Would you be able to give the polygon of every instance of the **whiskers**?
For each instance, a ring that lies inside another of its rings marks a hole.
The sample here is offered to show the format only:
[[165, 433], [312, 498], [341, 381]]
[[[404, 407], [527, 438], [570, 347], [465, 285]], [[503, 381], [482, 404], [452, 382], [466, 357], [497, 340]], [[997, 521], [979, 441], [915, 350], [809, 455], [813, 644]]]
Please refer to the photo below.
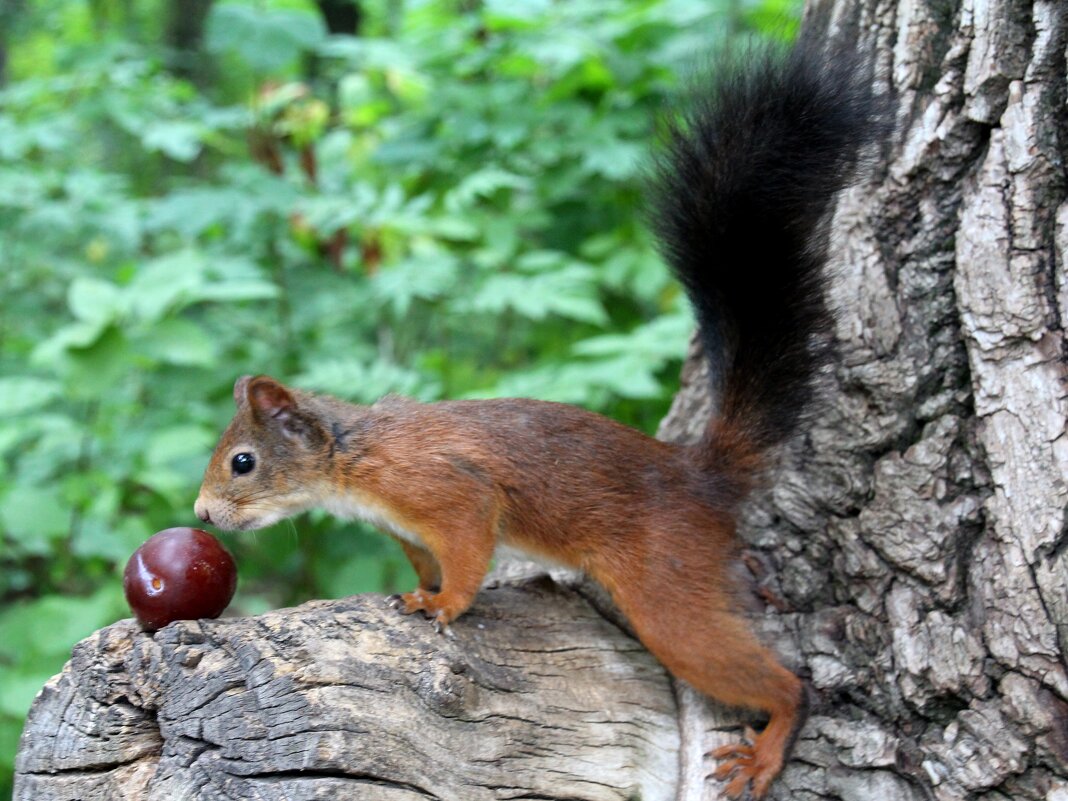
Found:
[[291, 535], [291, 541], [295, 544], [299, 542], [299, 533], [292, 518], [286, 518], [284, 522], [287, 524], [287, 527]]
[[[270, 488], [251, 488], [244, 492], [226, 499], [224, 507], [231, 520], [238, 522], [246, 523], [257, 522], [253, 530], [265, 527], [259, 520], [279, 517], [277, 502], [273, 501], [277, 494]], [[245, 525], [246, 530], [253, 527]]]
[[307, 507], [309, 499], [302, 494], [295, 495], [279, 494], [278, 490], [266, 487], [248, 487], [230, 496], [213, 499], [212, 515], [217, 525], [224, 529], [249, 531], [265, 528], [284, 519], [288, 521], [290, 534], [295, 543], [298, 538], [298, 532], [289, 517]]
[[267, 487], [257, 488], [253, 487], [240, 494], [225, 499], [228, 504], [238, 507], [261, 500], [267, 497], [272, 497], [277, 495], [277, 491]]

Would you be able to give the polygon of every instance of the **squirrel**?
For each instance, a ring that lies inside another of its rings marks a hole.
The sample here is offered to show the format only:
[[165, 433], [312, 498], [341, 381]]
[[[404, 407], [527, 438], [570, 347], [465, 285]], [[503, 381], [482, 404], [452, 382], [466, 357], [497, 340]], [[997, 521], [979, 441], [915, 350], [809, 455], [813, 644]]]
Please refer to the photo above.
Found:
[[742, 552], [734, 531], [740, 505], [767, 466], [769, 449], [796, 433], [812, 410], [816, 376], [830, 360], [831, 313], [825, 297], [829, 207], [836, 193], [852, 181], [860, 150], [882, 130], [871, 93], [860, 81], [856, 56], [824, 53], [804, 36], [787, 50], [753, 48], [745, 59], [725, 61], [685, 114], [667, 126], [665, 147], [656, 160], [652, 184], [652, 228], [694, 308], [719, 405], [697, 445], [663, 442], [594, 413], [564, 404], [526, 399], [461, 400], [426, 403], [390, 396], [367, 407], [285, 386], [268, 376], [243, 376], [233, 386], [237, 412], [211, 457], [194, 510], [200, 519], [225, 530], [254, 530], [316, 506], [342, 518], [368, 520], [397, 539], [418, 575], [418, 588], [390, 600], [403, 613], [423, 612], [440, 631], [470, 608], [499, 544], [582, 570], [606, 588], [642, 642], [670, 673], [721, 703], [762, 711], [769, 722], [745, 742], [712, 750], [727, 797], [764, 796], [787, 758], [808, 712], [808, 690], [750, 630], [734, 565]]

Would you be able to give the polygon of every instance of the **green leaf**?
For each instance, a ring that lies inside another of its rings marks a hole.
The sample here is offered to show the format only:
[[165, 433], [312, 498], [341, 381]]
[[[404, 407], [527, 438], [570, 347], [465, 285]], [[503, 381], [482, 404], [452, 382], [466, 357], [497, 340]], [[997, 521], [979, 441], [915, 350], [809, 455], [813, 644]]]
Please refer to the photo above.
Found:
[[303, 52], [315, 48], [326, 36], [325, 26], [320, 15], [309, 11], [224, 3], [213, 5], [206, 24], [206, 44], [209, 50], [235, 53], [256, 71], [266, 72], [280, 70], [289, 64]]
[[476, 199], [489, 197], [501, 189], [527, 190], [533, 185], [529, 178], [495, 167], [486, 167], [466, 177], [446, 198], [446, 206], [452, 210], [462, 209], [471, 205]]
[[165, 315], [201, 301], [228, 302], [274, 298], [278, 293], [277, 286], [261, 278], [259, 268], [242, 258], [210, 258], [205, 253], [189, 249], [170, 254], [145, 263], [139, 270], [127, 288], [130, 305], [137, 316], [148, 322], [158, 321]]
[[[153, 533], [153, 529], [144, 518], [128, 515], [117, 520], [112, 516], [102, 516], [90, 515], [83, 519], [72, 544], [71, 552], [82, 558], [102, 558], [118, 565], [123, 565], [137, 548]], [[192, 512], [191, 504], [188, 511]]]
[[485, 0], [485, 9], [487, 16], [499, 25], [518, 22], [531, 23], [543, 16], [551, 7], [549, 0]]
[[4, 692], [0, 697], [0, 711], [14, 715], [24, 715], [37, 691], [49, 677], [59, 672], [75, 644], [95, 630], [120, 618], [127, 611], [122, 598], [121, 581], [116, 578], [88, 596], [50, 596], [29, 601], [17, 602], [0, 612], [0, 655], [16, 660], [19, 667], [11, 675], [13, 681], [8, 683], [9, 671], [5, 668]]
[[105, 319], [94, 322], [78, 322], [61, 327], [50, 337], [39, 344], [33, 349], [30, 359], [31, 363], [42, 366], [55, 367], [63, 360], [67, 352], [74, 349], [83, 349], [93, 346], [101, 337], [108, 328], [109, 324]]
[[579, 321], [602, 325], [607, 322], [607, 315], [598, 297], [592, 271], [582, 265], [572, 264], [560, 269], [529, 277], [515, 274], [490, 275], [469, 302], [474, 311], [497, 314], [510, 309], [531, 320], [540, 320], [552, 314]]
[[641, 358], [623, 357], [614, 359], [548, 366], [511, 374], [503, 379], [490, 389], [471, 393], [468, 397], [526, 397], [577, 404], [589, 404], [610, 395], [635, 399], [651, 399], [660, 397], [664, 390], [645, 362]]
[[122, 310], [122, 298], [119, 288], [109, 282], [92, 278], [77, 278], [71, 284], [68, 291], [68, 304], [75, 317], [84, 322], [96, 325], [113, 321]]
[[167, 319], [153, 325], [139, 340], [140, 350], [155, 361], [174, 365], [190, 367], [212, 367], [218, 358], [218, 342], [209, 335], [202, 324], [198, 324], [186, 319]]
[[235, 220], [242, 219], [248, 213], [267, 208], [261, 201], [236, 187], [193, 187], [174, 191], [147, 204], [145, 224], [150, 231], [174, 231], [186, 237], [196, 237], [215, 227], [235, 224]]
[[458, 277], [460, 264], [454, 256], [445, 251], [428, 251], [394, 264], [381, 270], [375, 275], [372, 285], [375, 296], [383, 302], [390, 304], [398, 317], [404, 317], [415, 299], [430, 300], [444, 296], [455, 284]]
[[197, 457], [210, 453], [218, 434], [200, 426], [184, 425], [166, 428], [154, 433], [149, 440], [145, 453], [145, 462], [151, 466], [162, 466], [190, 456]]
[[195, 124], [173, 120], [162, 120], [147, 125], [141, 136], [142, 143], [149, 151], [159, 151], [173, 159], [183, 162], [190, 162], [201, 153], [200, 127]]
[[583, 162], [584, 167], [592, 173], [599, 174], [610, 180], [624, 180], [636, 176], [643, 161], [647, 156], [646, 146], [617, 139], [599, 141], [598, 147], [587, 150]]
[[350, 359], [335, 359], [319, 362], [296, 377], [295, 383], [299, 386], [362, 403], [371, 403], [388, 394], [397, 394], [416, 397], [427, 400], [437, 396], [438, 390], [435, 385], [426, 381], [416, 372], [382, 361], [375, 361], [369, 364]]
[[443, 239], [455, 242], [475, 242], [479, 238], [480, 232], [478, 227], [473, 222], [460, 216], [435, 217], [428, 221], [426, 228], [427, 232]]
[[60, 392], [60, 385], [56, 381], [25, 376], [15, 376], [0, 379], [0, 417], [10, 417], [45, 406], [56, 398]]
[[263, 278], [261, 269], [248, 259], [237, 257], [228, 258], [213, 258], [207, 268], [208, 282], [201, 285], [194, 294], [195, 299], [222, 302], [270, 299], [278, 296], [279, 290], [275, 284]]
[[24, 486], [16, 485], [4, 494], [0, 512], [0, 521], [9, 536], [13, 538], [21, 552], [40, 555], [48, 553], [52, 542], [66, 537], [70, 530], [71, 510], [57, 487]]
[[585, 356], [641, 357], [651, 365], [656, 366], [669, 359], [680, 359], [685, 353], [686, 345], [695, 324], [688, 308], [683, 306], [675, 313], [665, 315], [623, 334], [609, 334], [585, 339], [576, 343], [572, 349], [575, 354]]
[[131, 351], [128, 341], [122, 330], [114, 326], [108, 326], [95, 341], [85, 348], [71, 349], [67, 351], [65, 362], [66, 383], [72, 396], [82, 399], [98, 397], [116, 389], [124, 379], [130, 379]]
[[144, 321], [151, 322], [159, 320], [169, 312], [188, 303], [206, 283], [207, 260], [202, 254], [192, 250], [183, 250], [145, 262], [139, 266], [133, 279], [126, 289], [132, 312]]
[[268, 281], [251, 278], [242, 280], [233, 280], [204, 285], [195, 293], [195, 299], [207, 301], [226, 302], [273, 299], [279, 295], [279, 288]]

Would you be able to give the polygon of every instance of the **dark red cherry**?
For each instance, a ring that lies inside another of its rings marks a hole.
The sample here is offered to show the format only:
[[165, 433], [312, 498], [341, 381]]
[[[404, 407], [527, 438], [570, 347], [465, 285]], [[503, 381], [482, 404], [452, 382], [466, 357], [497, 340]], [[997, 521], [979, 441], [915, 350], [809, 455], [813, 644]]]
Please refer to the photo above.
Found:
[[175, 620], [219, 617], [234, 595], [237, 580], [236, 563], [224, 546], [210, 533], [197, 528], [177, 527], [163, 530], [152, 536], [135, 551], [125, 567], [123, 583], [126, 598], [133, 612], [144, 628], [153, 631]]

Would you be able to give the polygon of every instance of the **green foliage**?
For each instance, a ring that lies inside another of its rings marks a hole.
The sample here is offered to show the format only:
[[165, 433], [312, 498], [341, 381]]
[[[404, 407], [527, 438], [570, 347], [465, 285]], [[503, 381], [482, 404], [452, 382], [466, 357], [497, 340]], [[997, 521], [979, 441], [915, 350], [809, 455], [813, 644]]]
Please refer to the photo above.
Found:
[[[578, 403], [652, 432], [672, 397], [692, 320], [641, 224], [641, 177], [656, 118], [702, 54], [727, 34], [794, 35], [795, 0], [608, 0], [444, 2], [365, 2], [361, 37], [329, 35], [313, 4], [302, 2], [216, 2], [207, 20], [196, 83], [182, 76], [164, 42], [167, 4], [28, 0], [0, 18], [0, 45], [9, 48], [7, 84], [0, 89], [0, 586], [0, 793], [7, 789], [15, 740], [34, 690], [59, 669], [76, 639], [125, 614], [120, 573], [130, 551], [157, 529], [190, 522], [197, 485], [214, 441], [232, 412], [231, 384], [242, 373], [271, 373], [305, 387], [365, 402], [392, 391], [425, 399], [522, 395]], [[380, 535], [317, 514], [263, 533], [226, 537], [242, 569], [234, 612], [251, 613], [312, 598], [403, 587], [414, 580], [399, 550]]]

